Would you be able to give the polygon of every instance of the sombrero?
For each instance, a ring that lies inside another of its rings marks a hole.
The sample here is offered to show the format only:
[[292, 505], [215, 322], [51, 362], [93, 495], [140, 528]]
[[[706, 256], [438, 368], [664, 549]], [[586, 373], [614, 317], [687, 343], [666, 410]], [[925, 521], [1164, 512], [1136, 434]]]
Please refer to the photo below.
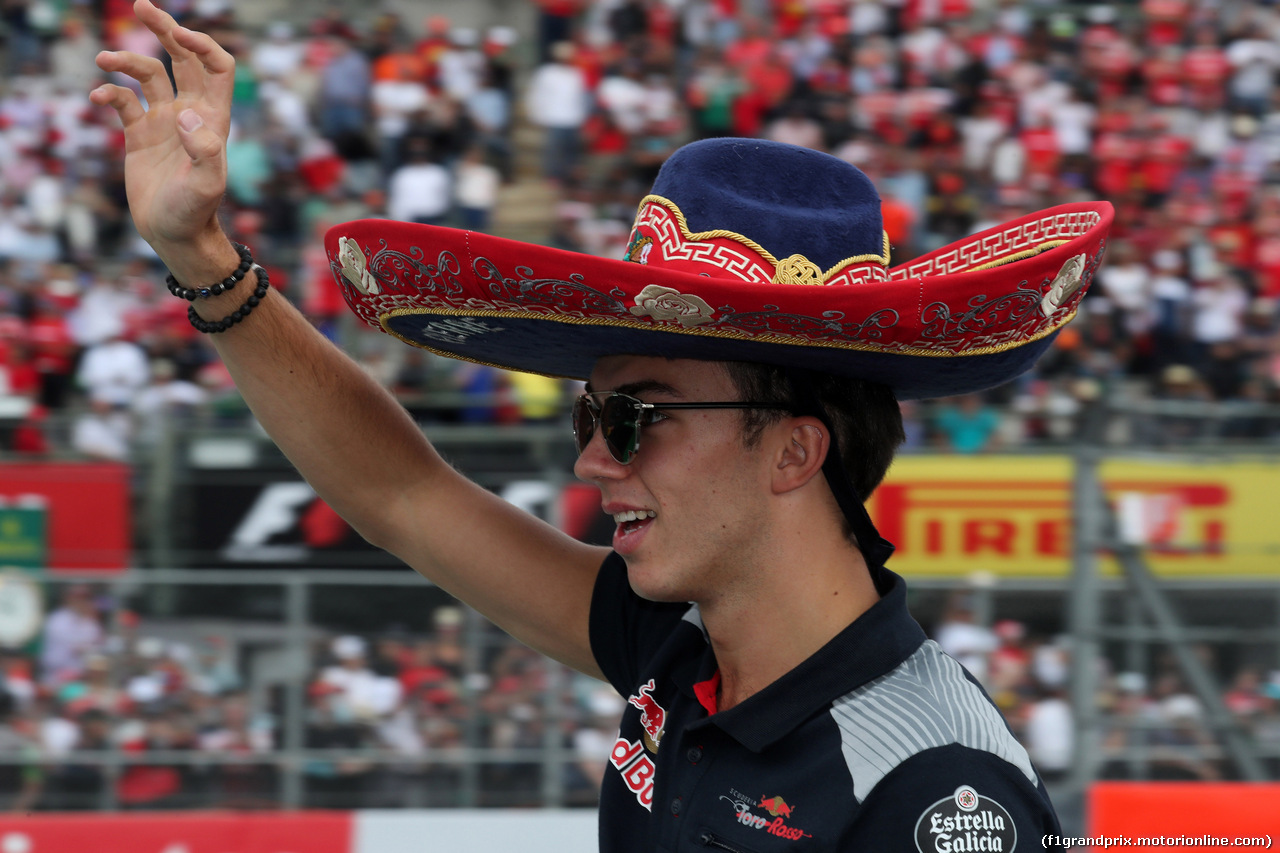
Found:
[[996, 386], [1027, 370], [1072, 317], [1100, 262], [1114, 211], [1108, 202], [1066, 204], [1010, 221], [891, 268], [878, 193], [864, 173], [836, 157], [799, 147], [753, 139], [712, 139], [683, 146], [668, 159], [638, 211], [624, 259], [603, 258], [456, 229], [384, 220], [357, 220], [331, 228], [324, 241], [335, 278], [357, 316], [406, 342], [449, 357], [551, 376], [585, 379], [601, 355], [626, 354], [759, 362], [858, 377], [887, 384], [901, 400], [945, 396]]

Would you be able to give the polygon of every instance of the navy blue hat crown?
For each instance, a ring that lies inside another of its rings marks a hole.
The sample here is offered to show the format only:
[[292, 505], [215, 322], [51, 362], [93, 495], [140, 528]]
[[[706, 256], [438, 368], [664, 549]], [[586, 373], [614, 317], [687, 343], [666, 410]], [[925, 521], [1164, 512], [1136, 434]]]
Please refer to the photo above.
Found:
[[778, 259], [799, 253], [825, 271], [852, 256], [882, 254], [884, 241], [879, 194], [867, 176], [851, 164], [826, 153], [775, 142], [752, 139], [710, 139], [692, 143], [675, 151], [662, 166], [651, 192], [678, 205], [692, 232], [724, 230], [749, 237]]

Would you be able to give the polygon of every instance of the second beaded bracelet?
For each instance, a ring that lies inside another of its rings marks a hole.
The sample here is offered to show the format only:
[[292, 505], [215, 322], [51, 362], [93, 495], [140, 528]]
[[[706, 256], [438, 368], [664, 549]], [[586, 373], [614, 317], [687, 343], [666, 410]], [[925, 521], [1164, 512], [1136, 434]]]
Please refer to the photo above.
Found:
[[265, 269], [255, 264], [253, 268], [257, 276], [258, 282], [254, 291], [241, 306], [223, 319], [216, 321], [205, 320], [196, 313], [194, 306], [188, 306], [188, 319], [190, 323], [197, 331], [207, 334], [212, 334], [224, 332], [239, 323], [257, 307], [265, 296], [269, 288], [269, 278]]

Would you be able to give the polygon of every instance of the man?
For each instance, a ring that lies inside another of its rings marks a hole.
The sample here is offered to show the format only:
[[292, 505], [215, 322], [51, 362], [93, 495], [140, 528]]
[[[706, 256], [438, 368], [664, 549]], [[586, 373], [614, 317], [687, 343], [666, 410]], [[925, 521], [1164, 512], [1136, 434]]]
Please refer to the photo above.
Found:
[[[179, 28], [147, 0], [134, 8], [174, 57], [176, 98], [158, 61], [123, 53], [102, 54], [99, 65], [139, 80], [148, 110], [125, 88], [103, 85], [91, 97], [118, 110], [126, 130], [128, 187], [135, 222], [192, 301], [193, 325], [208, 330], [258, 418], [316, 490], [361, 532], [531, 646], [615, 687], [628, 701], [602, 792], [601, 847], [610, 850], [1029, 849], [1058, 825], [1035, 771], [985, 695], [909, 618], [902, 581], [883, 567], [893, 547], [878, 536], [862, 504], [886, 470], [902, 432], [895, 399], [976, 391], [1024, 371], [1071, 316], [1101, 257], [1111, 206], [1074, 204], [1023, 219], [890, 270], [876, 193], [862, 173], [826, 154], [756, 140], [715, 140], [686, 146], [668, 160], [640, 210], [627, 255], [648, 263], [603, 259], [451, 229], [386, 221], [346, 222], [325, 239], [336, 278], [356, 313], [409, 342], [457, 358], [589, 381], [574, 410], [578, 476], [596, 484], [616, 525], [612, 551], [580, 544], [472, 484], [444, 463], [398, 404], [279, 298], [217, 227], [233, 62], [209, 37]], [[209, 285], [235, 268], [230, 291]]]

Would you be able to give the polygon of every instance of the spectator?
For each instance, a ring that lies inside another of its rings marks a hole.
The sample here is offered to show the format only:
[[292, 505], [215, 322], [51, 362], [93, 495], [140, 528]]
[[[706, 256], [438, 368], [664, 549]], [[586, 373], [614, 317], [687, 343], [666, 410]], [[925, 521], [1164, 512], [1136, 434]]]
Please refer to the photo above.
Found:
[[17, 705], [12, 696], [0, 689], [0, 754], [6, 758], [27, 757], [31, 763], [16, 762], [0, 764], [0, 811], [18, 813], [29, 813], [40, 795], [44, 780], [43, 773], [36, 762], [39, 748], [21, 719]]
[[89, 656], [100, 649], [104, 636], [95, 601], [89, 587], [82, 584], [69, 584], [63, 590], [61, 606], [50, 614], [43, 628], [40, 661], [42, 683], [53, 687], [78, 678], [83, 674]]
[[385, 175], [391, 175], [403, 162], [403, 144], [413, 116], [426, 110], [430, 104], [431, 96], [426, 84], [427, 74], [425, 65], [416, 53], [410, 49], [407, 39], [396, 44], [393, 50], [380, 57], [373, 65], [372, 74], [371, 102], [382, 167]]
[[998, 413], [983, 401], [980, 395], [970, 394], [959, 398], [952, 404], [945, 405], [937, 411], [935, 422], [942, 446], [948, 450], [962, 454], [972, 454], [989, 450], [998, 440], [1000, 421]]
[[388, 213], [393, 220], [442, 225], [452, 208], [451, 178], [447, 169], [433, 158], [429, 142], [416, 138], [406, 142], [405, 163], [391, 175], [388, 196]]
[[1069, 772], [1074, 758], [1074, 722], [1072, 710], [1061, 688], [1052, 688], [1045, 691], [1028, 709], [1024, 743], [1041, 777], [1047, 784], [1063, 780]]
[[582, 127], [587, 118], [588, 94], [585, 78], [581, 70], [571, 64], [574, 54], [573, 44], [561, 41], [552, 47], [551, 60], [535, 70], [528, 87], [525, 106], [529, 120], [545, 129], [547, 136], [544, 145], [544, 175], [556, 183], [563, 182], [568, 176], [580, 153]]
[[151, 447], [161, 440], [167, 430], [175, 430], [192, 420], [196, 412], [208, 403], [208, 393], [197, 384], [178, 377], [176, 364], [167, 359], [154, 359], [150, 365], [150, 384], [138, 391], [131, 403], [132, 414], [135, 419], [135, 433], [137, 441]]
[[145, 352], [140, 346], [124, 338], [124, 327], [122, 319], [119, 326], [114, 332], [103, 330], [104, 337], [100, 342], [88, 347], [84, 353], [77, 372], [77, 382], [92, 403], [106, 403], [106, 411], [127, 410], [132, 407], [137, 396], [147, 383], [150, 375]]
[[358, 136], [364, 132], [371, 84], [371, 75], [368, 61], [346, 37], [335, 36], [328, 42], [330, 57], [321, 71], [319, 97], [321, 130], [328, 139], [339, 145], [352, 136]]
[[492, 211], [497, 202], [501, 183], [501, 174], [486, 161], [484, 149], [478, 145], [470, 148], [456, 167], [455, 183], [457, 207], [463, 228], [483, 232], [489, 229]]
[[943, 651], [961, 663], [978, 680], [985, 683], [988, 676], [988, 655], [998, 647], [998, 640], [990, 629], [976, 623], [972, 592], [958, 591], [951, 596], [946, 609], [934, 633], [934, 638]]

